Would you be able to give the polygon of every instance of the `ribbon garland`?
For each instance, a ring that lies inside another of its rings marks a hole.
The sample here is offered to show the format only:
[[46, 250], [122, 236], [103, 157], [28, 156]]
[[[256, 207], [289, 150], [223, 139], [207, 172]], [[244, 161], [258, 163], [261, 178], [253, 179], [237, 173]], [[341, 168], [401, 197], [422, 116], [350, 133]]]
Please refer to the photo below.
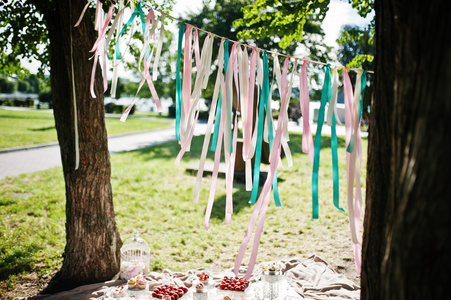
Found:
[[[211, 150], [215, 151], [214, 164], [209, 197], [205, 214], [204, 226], [207, 230], [214, 200], [221, 155], [223, 151], [226, 165], [226, 199], [225, 222], [230, 224], [233, 211], [232, 194], [238, 135], [238, 115], [241, 119], [243, 140], [242, 155], [245, 165], [246, 191], [252, 191], [250, 202], [256, 204], [235, 262], [236, 275], [243, 259], [245, 250], [256, 225], [253, 249], [245, 278], [249, 278], [255, 263], [260, 239], [272, 189], [276, 206], [280, 206], [277, 182], [277, 168], [282, 165], [280, 155], [283, 148], [287, 158], [288, 166], [292, 166], [288, 129], [288, 105], [298, 58], [294, 63], [290, 81], [288, 81], [288, 65], [290, 59], [287, 55], [281, 73], [278, 55], [285, 56], [271, 51], [263, 50], [263, 58], [259, 54], [261, 49], [222, 38], [219, 49], [218, 70], [194, 191], [193, 201], [198, 202], [205, 161], [212, 133]], [[143, 61], [142, 78], [134, 98], [120, 119], [124, 122], [142, 85], [147, 82], [157, 107], [161, 112], [161, 104], [152, 81], [158, 79], [158, 68], [164, 37], [164, 17], [176, 19], [163, 13], [157, 21], [151, 7], [146, 19], [140, 2], [135, 7], [133, 1], [127, 3], [133, 12], [126, 24], [122, 26], [124, 0], [119, 0], [119, 9], [108, 34], [107, 29], [112, 20], [116, 1], [112, 1], [107, 14], [103, 13], [101, 1], [97, 0], [95, 22], [98, 37], [91, 50], [94, 54], [90, 88], [91, 96], [95, 98], [94, 87], [94, 77], [98, 60], [102, 61], [104, 91], [107, 87], [106, 74], [107, 48], [114, 33], [116, 33], [113, 61], [112, 95], [115, 93], [117, 81], [117, 66], [122, 63], [124, 54], [120, 52], [120, 39], [130, 26], [133, 34], [135, 19], [140, 20], [143, 33], [143, 45], [139, 62]], [[176, 160], [177, 165], [185, 152], [189, 150], [199, 114], [201, 91], [207, 87], [212, 61], [212, 48], [215, 35], [208, 32], [200, 52], [198, 30], [203, 30], [180, 21], [176, 69], [176, 119], [175, 132], [181, 148]], [[322, 127], [325, 120], [331, 127], [331, 142], [333, 169], [333, 205], [343, 212], [339, 205], [339, 185], [336, 122], [340, 123], [337, 110], [338, 74], [336, 66], [331, 77], [331, 64], [326, 64], [325, 75], [316, 135], [314, 143], [309, 122], [309, 96], [307, 74], [307, 63], [321, 63], [304, 59], [299, 78], [300, 104], [303, 120], [302, 151], [309, 155], [309, 161], [313, 164], [312, 181], [313, 218], [318, 218], [318, 176]], [[367, 79], [366, 74], [371, 71], [356, 70], [357, 76], [354, 94], [346, 67], [345, 67], [344, 78], [347, 174], [347, 195], [349, 216], [356, 266], [359, 272], [361, 264], [358, 228], [362, 211], [362, 196], [360, 186], [360, 173], [362, 154], [360, 123], [363, 111], [363, 98]], [[271, 104], [273, 87], [269, 82], [268, 52], [274, 53], [274, 74], [277, 80], [281, 102], [277, 130], [273, 125]], [[259, 196], [258, 194], [263, 141], [268, 142], [270, 150], [269, 172]], [[235, 108], [240, 111], [233, 114], [233, 82], [235, 82], [237, 104]], [[180, 68], [182, 47], [184, 51], [183, 82]], [[195, 59], [196, 80], [192, 84], [193, 54]], [[80, 22], [89, 5], [88, 1], [76, 25]], [[159, 23], [161, 23], [158, 40], [155, 33]], [[324, 108], [329, 101], [329, 109], [326, 117]], [[229, 54], [228, 42], [234, 42]], [[252, 48], [250, 59], [246, 48]], [[255, 157], [253, 172], [251, 161]], [[355, 183], [355, 201], [353, 193]]]

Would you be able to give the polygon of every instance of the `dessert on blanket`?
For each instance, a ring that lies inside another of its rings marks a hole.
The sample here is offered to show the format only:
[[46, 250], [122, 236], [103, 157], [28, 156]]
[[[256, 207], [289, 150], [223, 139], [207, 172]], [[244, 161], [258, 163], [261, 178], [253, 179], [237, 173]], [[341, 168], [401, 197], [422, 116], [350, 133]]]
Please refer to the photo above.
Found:
[[139, 289], [145, 289], [147, 285], [147, 280], [143, 277], [141, 276], [137, 281], [137, 285]]
[[244, 292], [245, 290], [249, 285], [249, 281], [245, 278], [233, 277], [224, 276], [223, 280], [221, 282], [218, 286], [219, 289], [224, 290], [237, 291]]
[[272, 264], [268, 266], [264, 265], [262, 267], [262, 271], [270, 275], [276, 275], [280, 274], [280, 267], [274, 264]]
[[205, 285], [206, 284], [208, 284], [209, 280], [210, 277], [209, 277], [208, 273], [204, 272], [200, 273], [202, 274], [198, 274], [199, 280], [199, 281]]
[[122, 287], [113, 290], [112, 293], [113, 298], [121, 298], [126, 296], [126, 292], [123, 286], [120, 286]]
[[168, 285], [162, 285], [162, 286], [155, 288], [152, 293], [152, 297], [162, 299], [164, 295], [165, 296], [170, 296], [171, 300], [175, 300], [181, 298], [189, 290], [185, 287], [179, 287]]
[[132, 278], [128, 280], [127, 285], [128, 283], [128, 288], [131, 289], [133, 289], [137, 287], [137, 282], [135, 278]]
[[195, 288], [197, 293], [203, 293], [204, 291], [204, 284], [202, 283], [200, 283], [196, 285]]

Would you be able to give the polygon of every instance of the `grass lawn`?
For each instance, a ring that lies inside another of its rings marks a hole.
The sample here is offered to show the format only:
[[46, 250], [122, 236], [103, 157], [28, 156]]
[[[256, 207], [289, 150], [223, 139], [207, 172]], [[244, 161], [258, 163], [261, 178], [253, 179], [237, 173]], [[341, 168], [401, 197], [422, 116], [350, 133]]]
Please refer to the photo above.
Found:
[[[203, 226], [204, 214], [210, 188], [211, 176], [204, 177], [199, 203], [194, 205], [192, 199], [195, 177], [184, 170], [199, 159], [203, 137], [194, 137], [191, 152], [185, 154], [180, 166], [175, 166], [174, 161], [180, 147], [176, 141], [138, 150], [112, 155], [112, 183], [117, 224], [123, 241], [132, 236], [135, 229], [149, 242], [152, 252], [151, 269], [157, 271], [167, 268], [176, 271], [185, 271], [193, 268], [208, 267], [214, 271], [232, 267], [253, 208], [249, 203], [250, 194], [242, 183], [234, 183], [234, 212], [231, 225], [224, 224], [225, 190], [225, 179], [219, 179], [210, 225], [210, 229], [207, 233]], [[63, 175], [60, 167], [0, 180], [0, 276], [0, 298], [17, 297], [29, 293], [30, 285], [34, 285], [37, 292], [44, 286], [61, 265], [65, 241], [65, 195]], [[290, 134], [290, 144], [294, 161], [294, 167], [285, 168], [279, 172], [279, 188], [282, 207], [277, 208], [271, 202], [267, 215], [258, 255], [257, 262], [290, 257], [306, 257], [315, 254], [326, 260], [337, 270], [346, 274], [355, 281], [359, 281], [353, 268], [353, 256], [347, 214], [337, 210], [332, 204], [332, 174], [330, 137], [324, 136], [322, 140], [321, 161], [319, 175], [320, 219], [311, 219], [311, 181], [312, 167], [308, 162], [308, 156], [301, 153], [301, 134]], [[346, 198], [346, 175], [344, 138], [339, 138], [340, 203], [347, 211]], [[363, 140], [364, 153], [361, 182], [364, 193], [367, 140]], [[244, 264], [248, 262], [251, 249], [249, 245]]]
[[[0, 137], [0, 148], [6, 148], [24, 146], [57, 141], [57, 137], [53, 113], [41, 111], [13, 111], [0, 109], [0, 132], [2, 133]], [[152, 129], [172, 126], [173, 120], [163, 117], [156, 116], [147, 119], [129, 117], [126, 122], [121, 122], [118, 118], [106, 117], [106, 123], [107, 131], [109, 135], [128, 132]], [[148, 114], [141, 114], [144, 116], [148, 116]]]

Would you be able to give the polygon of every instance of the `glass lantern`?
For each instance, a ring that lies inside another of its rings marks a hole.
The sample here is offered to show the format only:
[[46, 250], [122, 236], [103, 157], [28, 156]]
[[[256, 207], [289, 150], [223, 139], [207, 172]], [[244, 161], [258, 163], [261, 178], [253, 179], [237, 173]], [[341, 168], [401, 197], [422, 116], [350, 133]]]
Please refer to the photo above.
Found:
[[283, 273], [281, 267], [279, 263], [272, 263], [267, 265], [262, 266], [262, 279], [264, 283], [264, 298], [272, 300], [278, 298], [279, 296], [280, 285], [283, 278]]
[[120, 278], [126, 280], [133, 278], [140, 274], [144, 275], [149, 272], [150, 256], [150, 248], [147, 242], [139, 236], [139, 234], [135, 233], [134, 236], [126, 240], [121, 248], [121, 273]]

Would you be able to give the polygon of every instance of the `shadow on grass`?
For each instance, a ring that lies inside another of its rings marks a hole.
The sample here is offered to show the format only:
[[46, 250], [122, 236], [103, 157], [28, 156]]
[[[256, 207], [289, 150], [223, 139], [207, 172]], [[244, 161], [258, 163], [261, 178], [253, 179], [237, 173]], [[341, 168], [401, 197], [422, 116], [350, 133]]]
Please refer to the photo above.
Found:
[[31, 128], [27, 130], [34, 131], [44, 131], [51, 130], [55, 130], [56, 128], [55, 126], [51, 126], [51, 127], [33, 128]]
[[[8, 279], [11, 276], [33, 271], [36, 258], [34, 257], [35, 253], [42, 248], [36, 245], [21, 245], [20, 249], [16, 250], [11, 253], [7, 254], [0, 253], [2, 258], [0, 260], [0, 281]], [[1, 253], [3, 251], [0, 249]]]
[[[181, 148], [180, 144], [176, 141], [173, 141], [147, 147], [136, 150], [130, 151], [140, 154], [144, 160], [158, 159], [173, 160], [177, 157]], [[199, 160], [203, 145], [204, 137], [203, 135], [199, 136], [196, 136], [192, 139], [190, 151], [185, 153], [181, 161], [192, 161]], [[214, 159], [214, 152], [208, 150], [207, 158]]]
[[[289, 143], [290, 149], [292, 153], [302, 153], [302, 134], [298, 134], [290, 133], [290, 139]], [[331, 137], [327, 135], [322, 135], [321, 138], [321, 149], [327, 148], [331, 148]], [[337, 147], [340, 148], [344, 148], [345, 146], [345, 138], [341, 136], [337, 137]], [[313, 135], [313, 142], [315, 142], [315, 135]]]
[[[245, 185], [241, 184], [236, 184], [235, 182], [234, 186], [235, 190], [237, 188], [239, 190], [233, 193], [233, 215], [239, 214], [241, 210], [250, 206], [249, 202], [251, 194], [251, 192], [245, 190]], [[225, 195], [219, 198], [215, 199], [211, 215], [211, 219], [216, 219], [224, 222], [225, 217], [226, 197]]]

